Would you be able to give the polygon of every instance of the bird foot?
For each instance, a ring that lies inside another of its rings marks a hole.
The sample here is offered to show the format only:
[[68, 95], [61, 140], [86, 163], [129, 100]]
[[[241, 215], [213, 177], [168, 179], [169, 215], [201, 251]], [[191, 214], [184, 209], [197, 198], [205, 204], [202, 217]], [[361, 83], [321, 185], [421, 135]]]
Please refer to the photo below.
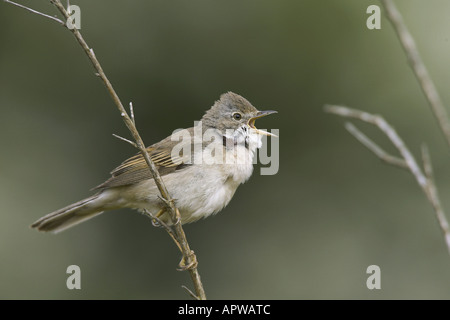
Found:
[[196, 256], [194, 253], [195, 252], [191, 250], [190, 255], [189, 253], [188, 259], [189, 263], [188, 264], [184, 256], [183, 257], [180, 262], [179, 264], [179, 268], [176, 269], [179, 271], [183, 271], [190, 270], [197, 267], [198, 263]]

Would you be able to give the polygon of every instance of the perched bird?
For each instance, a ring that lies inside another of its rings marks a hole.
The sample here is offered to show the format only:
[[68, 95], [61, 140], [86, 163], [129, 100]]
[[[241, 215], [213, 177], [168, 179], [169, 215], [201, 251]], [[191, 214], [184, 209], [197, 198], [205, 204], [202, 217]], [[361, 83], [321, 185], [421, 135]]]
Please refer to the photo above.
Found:
[[[255, 119], [277, 112], [275, 111], [259, 111], [242, 96], [229, 92], [222, 95], [204, 115], [196, 126], [177, 132], [147, 148], [148, 153], [155, 164], [171, 196], [180, 212], [182, 224], [193, 222], [222, 210], [230, 201], [238, 186], [249, 179], [253, 170], [253, 158], [257, 149], [261, 146], [261, 135], [274, 135], [255, 127]], [[123, 208], [146, 210], [170, 226], [171, 219], [165, 210], [166, 206], [159, 197], [159, 192], [145, 161], [140, 153], [124, 162], [111, 172], [112, 177], [94, 189], [98, 191], [95, 195], [53, 212], [37, 220], [31, 227], [41, 231], [59, 232], [91, 218], [105, 211]]]

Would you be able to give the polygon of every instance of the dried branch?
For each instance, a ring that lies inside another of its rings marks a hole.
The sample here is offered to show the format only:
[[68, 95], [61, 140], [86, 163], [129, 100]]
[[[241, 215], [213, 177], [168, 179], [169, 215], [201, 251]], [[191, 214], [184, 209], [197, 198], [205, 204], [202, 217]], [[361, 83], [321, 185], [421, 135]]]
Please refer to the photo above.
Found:
[[[103, 70], [92, 49], [88, 45], [77, 28], [68, 28], [73, 34], [80, 45], [88, 57], [96, 71], [95, 75], [100, 77], [113, 101], [120, 113], [123, 120], [133, 137], [149, 168], [149, 169], [167, 208], [166, 208], [173, 222], [173, 230], [183, 256], [184, 261], [187, 266], [184, 270], [189, 270], [196, 292], [196, 298], [205, 300], [206, 296], [197, 267], [197, 260], [193, 252], [190, 248], [180, 222], [180, 214], [163, 182], [161, 177], [155, 165], [151, 159], [148, 153], [144, 143], [137, 130], [135, 125], [133, 109], [130, 103], [131, 119], [126, 111], [120, 99]], [[60, 0], [49, 0], [62, 15], [66, 23], [69, 18], [69, 14], [62, 4]], [[21, 5], [19, 5], [8, 0], [3, 0], [23, 8], [29, 11], [51, 19], [56, 20], [66, 26], [65, 22]]]
[[402, 159], [398, 157], [389, 154], [382, 149], [351, 123], [346, 121], [345, 128], [360, 142], [375, 154], [379, 158], [383, 161], [395, 166], [397, 166], [404, 169], [408, 169], [406, 162]]
[[447, 111], [443, 104], [439, 94], [431, 78], [425, 65], [422, 60], [414, 40], [404, 22], [400, 13], [392, 0], [380, 0], [384, 7], [389, 21], [390, 21], [399, 39], [408, 59], [408, 61], [415, 75], [437, 121], [443, 133], [449, 147], [450, 147], [450, 123]]
[[[402, 156], [402, 159], [390, 155], [354, 127], [350, 131], [356, 138], [372, 151], [381, 159], [390, 164], [399, 166], [401, 161], [403, 162], [414, 177], [432, 205], [436, 215], [440, 227], [444, 235], [447, 248], [450, 254], [450, 228], [444, 212], [442, 208], [435, 184], [432, 175], [432, 170], [430, 158], [426, 148], [422, 148], [425, 175], [413, 156], [393, 127], [381, 116], [342, 106], [330, 105], [325, 105], [326, 112], [338, 115], [347, 118], [354, 118], [376, 126], [386, 135]], [[369, 145], [366, 141], [370, 141]], [[361, 140], [361, 134], [363, 137]]]

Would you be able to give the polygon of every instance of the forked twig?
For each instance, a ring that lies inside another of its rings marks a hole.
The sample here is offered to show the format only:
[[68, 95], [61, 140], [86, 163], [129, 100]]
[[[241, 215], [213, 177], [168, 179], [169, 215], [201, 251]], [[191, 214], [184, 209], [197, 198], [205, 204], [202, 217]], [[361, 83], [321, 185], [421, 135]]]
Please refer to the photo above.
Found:
[[352, 125], [347, 124], [346, 127], [358, 140], [376, 154], [379, 158], [387, 163], [404, 168], [405, 166], [412, 174], [432, 205], [434, 210], [440, 227], [444, 235], [447, 248], [450, 254], [450, 230], [449, 225], [441, 205], [437, 190], [432, 175], [432, 170], [430, 158], [427, 149], [423, 146], [422, 153], [425, 175], [415, 159], [403, 141], [392, 126], [381, 116], [372, 114], [362, 111], [342, 106], [330, 105], [326, 105], [324, 111], [347, 118], [357, 119], [376, 126], [386, 135], [402, 156], [401, 158], [390, 155], [368, 138]]
[[358, 129], [350, 122], [345, 122], [345, 128], [360, 142], [375, 154], [379, 158], [383, 161], [393, 165], [405, 169], [409, 169], [406, 163], [403, 159], [389, 154], [381, 148], [363, 133]]

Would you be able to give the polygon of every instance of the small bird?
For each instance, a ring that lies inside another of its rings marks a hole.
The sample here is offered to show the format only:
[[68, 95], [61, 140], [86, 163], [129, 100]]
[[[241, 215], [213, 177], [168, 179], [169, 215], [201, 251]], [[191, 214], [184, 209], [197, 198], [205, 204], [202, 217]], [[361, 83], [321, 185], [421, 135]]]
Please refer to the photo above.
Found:
[[[222, 95], [204, 115], [199, 123], [195, 126], [172, 135], [152, 145], [147, 149], [180, 213], [182, 224], [190, 223], [219, 212], [229, 203], [238, 186], [249, 179], [253, 170], [253, 159], [257, 148], [261, 147], [262, 135], [274, 135], [255, 127], [255, 120], [264, 116], [275, 113], [276, 111], [258, 111], [248, 100], [237, 94], [229, 92]], [[111, 172], [111, 178], [93, 189], [98, 191], [95, 195], [48, 214], [33, 223], [31, 227], [40, 231], [57, 233], [98, 215], [103, 212], [123, 208], [130, 208], [148, 212], [170, 226], [172, 223], [165, 204], [159, 197], [159, 192], [145, 161], [140, 153], [125, 161]], [[180, 141], [180, 136], [185, 138]]]

